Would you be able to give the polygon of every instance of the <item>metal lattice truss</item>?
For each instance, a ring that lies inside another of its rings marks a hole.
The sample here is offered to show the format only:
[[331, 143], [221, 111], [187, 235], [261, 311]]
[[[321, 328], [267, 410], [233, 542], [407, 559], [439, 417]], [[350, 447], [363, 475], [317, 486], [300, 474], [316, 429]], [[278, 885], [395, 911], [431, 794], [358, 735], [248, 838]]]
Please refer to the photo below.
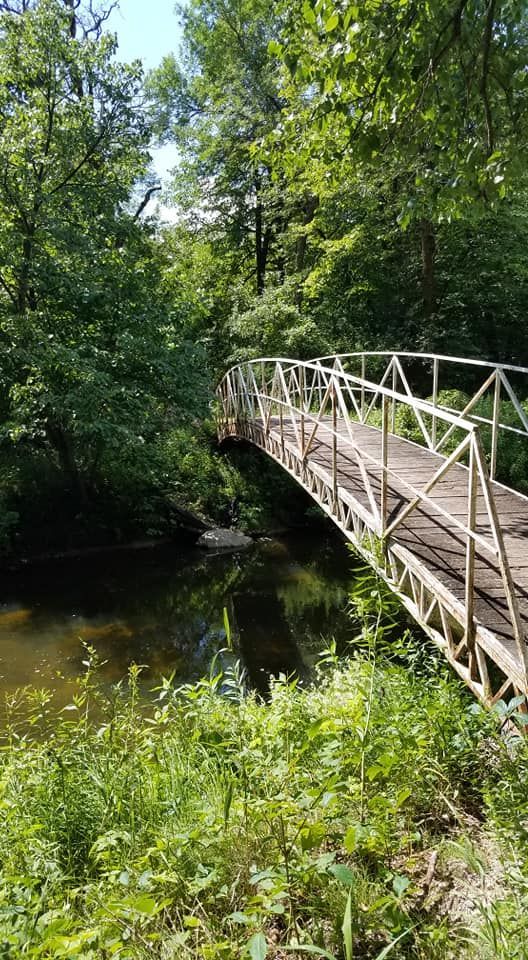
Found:
[[[480, 699], [491, 705], [511, 690], [528, 693], [528, 652], [524, 629], [494, 491], [499, 444], [513, 434], [528, 437], [528, 419], [516, 386], [528, 370], [434, 355], [365, 353], [329, 357], [307, 362], [279, 358], [254, 360], [231, 368], [217, 388], [219, 438], [237, 437], [254, 443], [284, 467], [308, 492], [402, 600], [409, 612], [442, 650], [450, 663]], [[463, 601], [407, 547], [398, 542], [398, 533], [418, 509], [442, 518], [455, 530], [464, 555], [465, 582]], [[475, 556], [487, 557], [502, 585], [512, 642], [502, 641], [475, 616]], [[406, 430], [420, 447], [433, 453], [431, 472], [424, 483], [421, 473], [415, 480], [390, 461], [389, 446], [398, 433], [403, 411]], [[446, 372], [462, 370], [466, 363], [477, 386], [459, 411], [441, 400], [440, 383]], [[437, 492], [442, 481], [455, 473], [465, 499], [463, 517], [448, 508]], [[393, 487], [406, 492], [399, 507], [389, 506]], [[360, 483], [361, 496], [345, 485], [346, 471]], [[366, 426], [376, 431], [377, 443], [374, 450], [364, 440]]]

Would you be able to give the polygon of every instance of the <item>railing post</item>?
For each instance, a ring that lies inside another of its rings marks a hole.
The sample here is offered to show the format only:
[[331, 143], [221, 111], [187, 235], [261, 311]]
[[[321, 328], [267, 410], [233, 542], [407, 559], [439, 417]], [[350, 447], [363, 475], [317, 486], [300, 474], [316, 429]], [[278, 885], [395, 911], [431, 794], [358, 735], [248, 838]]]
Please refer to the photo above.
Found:
[[490, 459], [490, 479], [494, 481], [496, 473], [497, 450], [498, 442], [498, 435], [500, 419], [501, 383], [501, 379], [499, 370], [497, 370], [495, 376], [493, 411], [491, 446]]
[[335, 513], [337, 510], [337, 417], [336, 396], [335, 383], [333, 380], [331, 394], [332, 406], [332, 486], [333, 508]]
[[365, 423], [365, 386], [364, 382], [366, 378], [366, 363], [365, 354], [361, 354], [361, 381], [362, 379], [361, 388], [360, 410], [361, 412], [361, 423]]
[[[255, 393], [252, 393], [250, 387], [250, 379], [249, 370], [247, 366], [244, 369], [244, 374], [240, 369], [238, 380], [238, 389], [243, 399], [243, 404], [245, 408], [247, 418], [255, 419], [258, 406], [258, 399]], [[240, 399], [237, 404], [237, 409], [240, 405]]]
[[[285, 450], [284, 434], [283, 413], [284, 409], [283, 398], [278, 402], [279, 412], [279, 427], [281, 447], [281, 451], [283, 459]], [[280, 372], [280, 365], [278, 361], [276, 364], [276, 380], [277, 384], [281, 383]], [[283, 396], [283, 391], [282, 388], [279, 392], [282, 398]]]
[[471, 437], [468, 482], [468, 498], [466, 560], [465, 583], [465, 599], [466, 617], [465, 640], [469, 655], [469, 662], [470, 674], [473, 679], [477, 675], [475, 655], [474, 587], [475, 583], [475, 540], [473, 535], [476, 531], [477, 470], [475, 452], [475, 437], [474, 432]]
[[[241, 369], [237, 369], [237, 388], [240, 393], [246, 408], [248, 417], [255, 420], [258, 401], [256, 394], [257, 386], [255, 378], [251, 379], [249, 365], [246, 365], [245, 372], [245, 380], [243, 380]], [[237, 406], [240, 406], [240, 401], [238, 401]], [[243, 382], [244, 388], [241, 387]]]
[[236, 369], [236, 376], [232, 377], [231, 384], [233, 418], [237, 420], [241, 419], [240, 414], [240, 410], [241, 406], [247, 409], [249, 406], [250, 401], [248, 393], [243, 391], [241, 383], [242, 383], [242, 374], [239, 368]]
[[384, 537], [387, 524], [388, 500], [388, 424], [389, 415], [388, 399], [385, 393], [382, 397], [382, 422], [381, 445], [381, 489], [380, 510], [381, 536]]
[[[396, 400], [393, 396], [391, 404], [391, 432], [395, 435], [396, 421]], [[393, 393], [396, 393], [397, 387], [397, 374], [396, 359], [393, 355], [392, 362], [392, 387]]]
[[[433, 362], [433, 379], [432, 400], [434, 408], [436, 409], [438, 398], [438, 384], [439, 362], [438, 358], [435, 358]], [[432, 421], [432, 430], [431, 435], [433, 450], [436, 446], [437, 428], [437, 421], [436, 414], [433, 412]]]
[[305, 428], [304, 405], [305, 379], [303, 366], [299, 366], [298, 371], [299, 393], [299, 404], [301, 412], [300, 432], [301, 442], [301, 458], [304, 463], [305, 455]]

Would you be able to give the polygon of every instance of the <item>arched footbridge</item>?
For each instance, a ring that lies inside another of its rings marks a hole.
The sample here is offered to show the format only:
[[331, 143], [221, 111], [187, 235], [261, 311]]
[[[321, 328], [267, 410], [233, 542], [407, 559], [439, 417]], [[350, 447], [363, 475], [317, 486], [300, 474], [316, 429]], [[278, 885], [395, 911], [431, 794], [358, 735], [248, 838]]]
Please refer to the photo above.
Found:
[[284, 467], [309, 493], [402, 600], [414, 618], [442, 650], [454, 668], [479, 698], [488, 704], [528, 690], [528, 497], [511, 486], [528, 486], [528, 369], [438, 355], [401, 353], [361, 353], [321, 358], [308, 362], [278, 358], [253, 360], [231, 368], [218, 386], [220, 440], [232, 437], [252, 442]]

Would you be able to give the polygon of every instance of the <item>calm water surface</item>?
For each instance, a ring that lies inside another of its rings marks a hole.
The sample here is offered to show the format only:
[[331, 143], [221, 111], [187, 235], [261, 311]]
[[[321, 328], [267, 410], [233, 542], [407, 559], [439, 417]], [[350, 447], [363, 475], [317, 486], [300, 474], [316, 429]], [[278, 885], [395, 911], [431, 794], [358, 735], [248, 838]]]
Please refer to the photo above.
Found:
[[197, 550], [179, 550], [174, 547], [111, 553], [36, 566], [22, 573], [4, 575], [0, 616], [0, 693], [6, 693], [29, 683], [55, 690], [60, 701], [70, 699], [73, 679], [83, 670], [83, 641], [95, 647], [105, 663], [101, 673], [108, 683], [123, 678], [131, 661], [146, 665], [143, 682], [152, 687], [162, 675], [174, 673], [178, 681], [193, 679], [205, 674], [215, 653], [226, 645], [223, 608], [228, 611], [235, 656], [241, 659], [255, 688], [264, 691], [270, 674], [295, 672], [305, 677], [328, 639], [334, 637], [342, 644], [356, 632], [344, 609], [353, 577], [353, 559], [339, 534], [324, 529], [311, 536], [298, 534], [258, 541], [248, 552], [212, 556]]

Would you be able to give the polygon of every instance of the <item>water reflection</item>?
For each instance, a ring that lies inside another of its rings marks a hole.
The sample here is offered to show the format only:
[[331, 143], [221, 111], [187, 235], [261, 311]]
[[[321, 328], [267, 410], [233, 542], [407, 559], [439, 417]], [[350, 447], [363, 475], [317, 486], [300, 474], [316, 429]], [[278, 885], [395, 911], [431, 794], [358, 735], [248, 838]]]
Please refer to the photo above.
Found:
[[4, 576], [3, 601], [0, 605], [0, 690], [8, 691], [29, 683], [51, 687], [67, 700], [69, 683], [82, 669], [83, 641], [95, 647], [105, 663], [103, 677], [109, 682], [121, 679], [131, 661], [148, 665], [143, 678], [150, 685], [162, 675], [173, 673], [182, 681], [204, 675], [215, 652], [225, 644], [223, 609], [228, 609], [234, 643], [254, 686], [264, 692], [270, 672], [305, 676], [322, 645], [322, 637], [345, 640], [354, 630], [344, 610], [352, 575], [352, 558], [337, 533], [320, 531], [314, 536], [292, 536], [260, 541], [247, 554], [208, 556], [198, 551], [180, 552], [173, 548], [100, 555], [73, 562], [56, 562], [15, 575]]

